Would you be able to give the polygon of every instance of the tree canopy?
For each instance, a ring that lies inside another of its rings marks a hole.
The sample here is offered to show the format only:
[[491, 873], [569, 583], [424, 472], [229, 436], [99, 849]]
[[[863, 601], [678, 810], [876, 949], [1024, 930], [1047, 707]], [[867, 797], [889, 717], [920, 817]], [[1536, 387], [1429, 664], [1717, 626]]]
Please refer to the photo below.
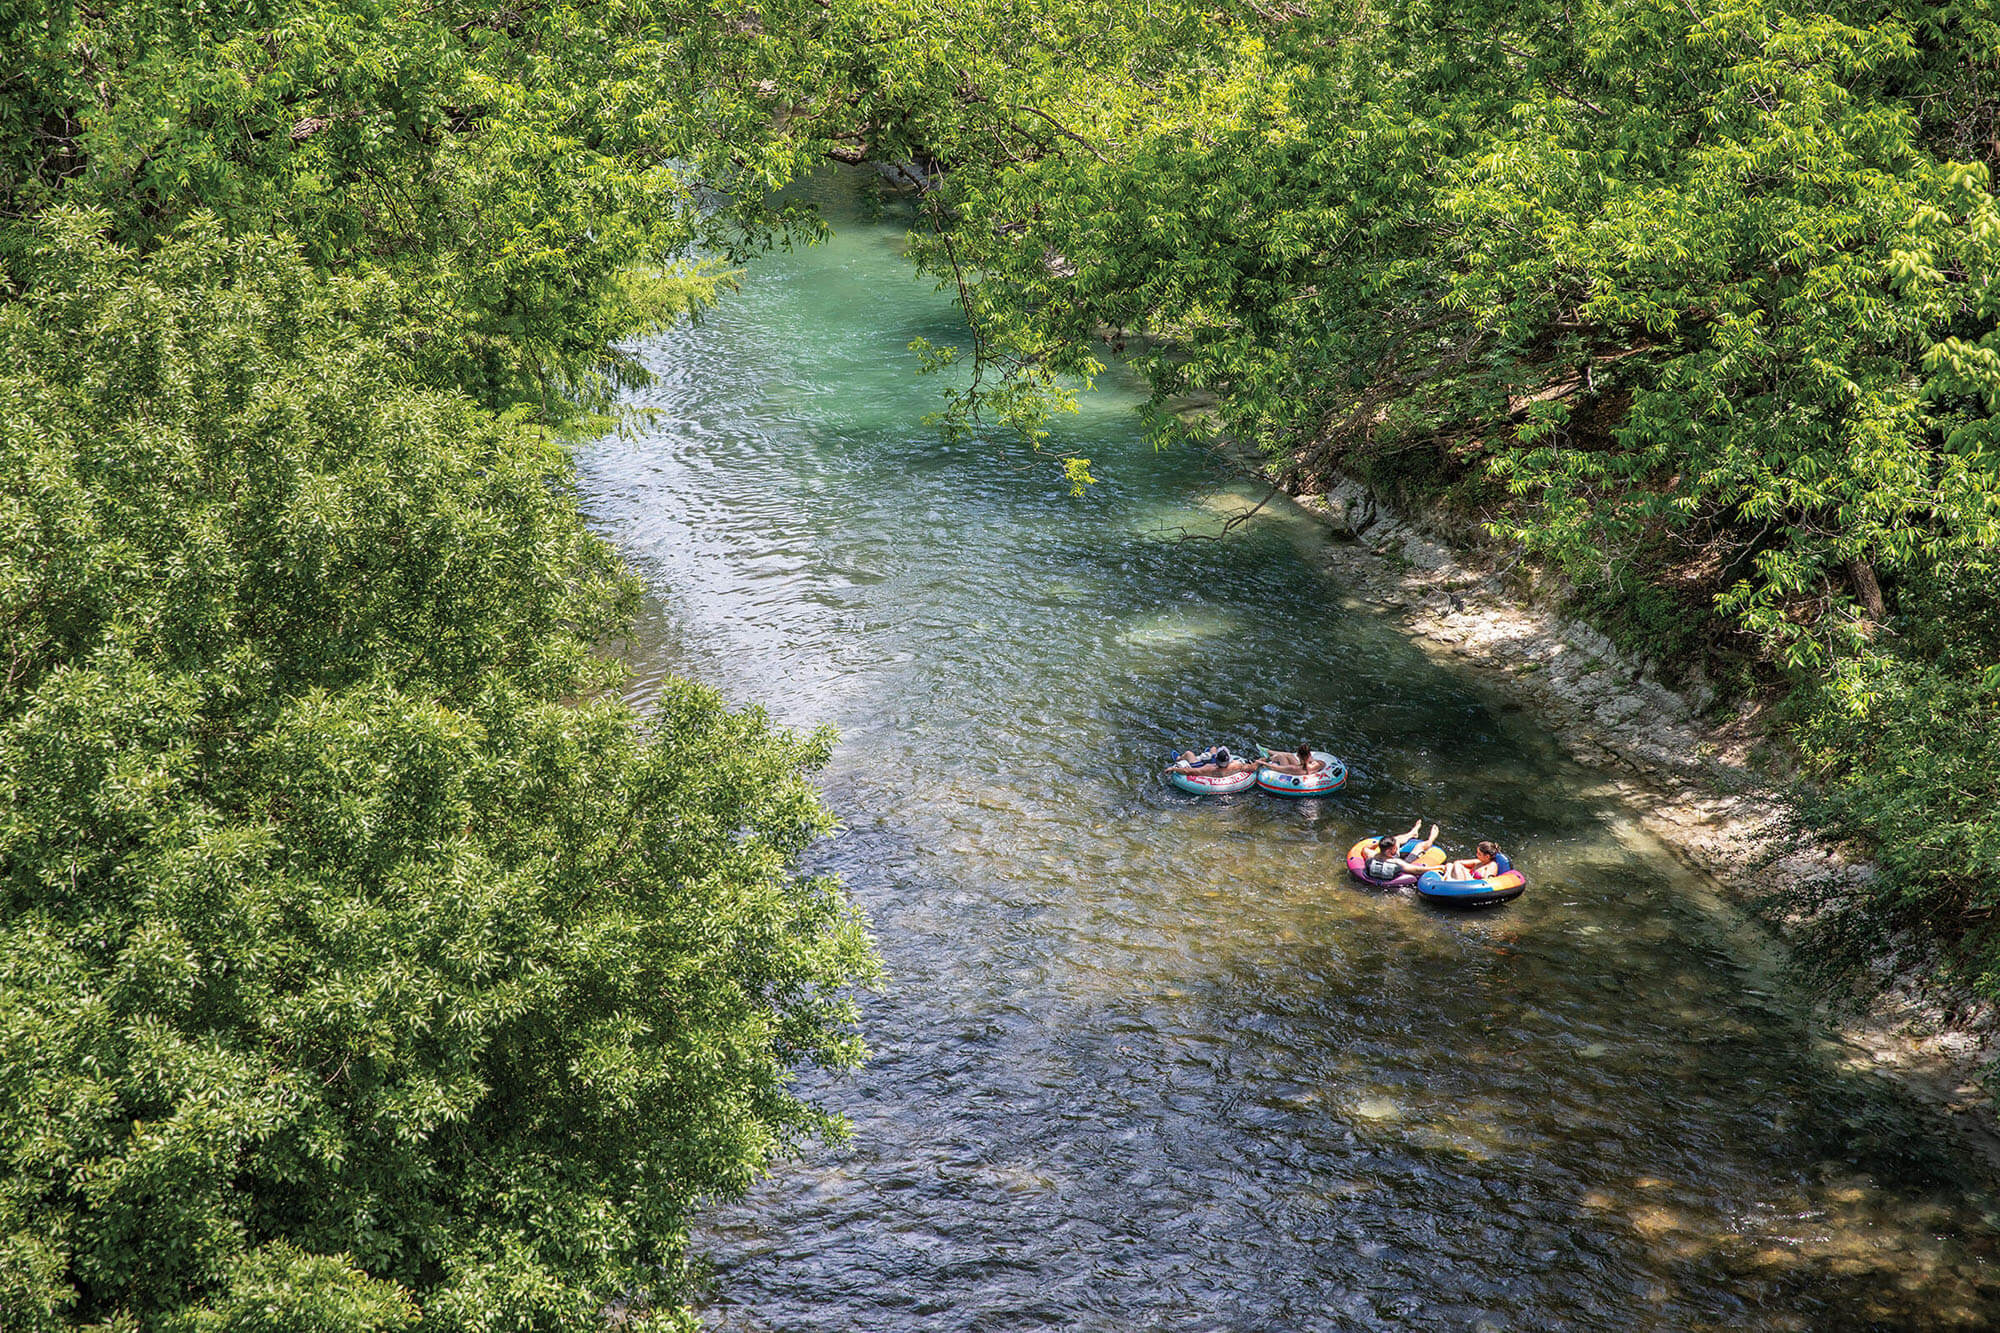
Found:
[[761, 47], [729, 40], [738, 15], [627, 2], [510, 10], [350, 0], [223, 7], [162, 3], [10, 7], [0, 111], [0, 617], [7, 627], [0, 730], [0, 1298], [9, 1328], [438, 1328], [599, 1327], [609, 1307], [676, 1327], [691, 1322], [675, 1277], [690, 1212], [842, 1122], [792, 1092], [793, 1071], [859, 1059], [850, 990], [877, 968], [862, 925], [835, 882], [796, 873], [796, 856], [831, 824], [811, 782], [830, 738], [794, 735], [685, 682], [642, 717], [615, 699], [621, 667], [603, 651], [634, 610], [637, 584], [580, 520], [559, 428], [628, 372], [612, 342], [706, 300], [718, 278], [688, 256], [765, 244], [789, 224], [766, 208], [762, 184], [789, 172], [757, 86]]
[[[1847, 577], [1856, 561], [1885, 569], [1993, 547], [1996, 477], [1987, 448], [1990, 241], [2000, 230], [1989, 185], [1991, 103], [1960, 57], [1994, 35], [1982, 7], [1880, 4], [1807, 11], [1786, 4], [1436, 7], [1410, 4], [1193, 10], [1170, 22], [1208, 36], [1168, 68], [1135, 67], [1129, 42], [1107, 66], [1068, 50], [1044, 143], [998, 153], [961, 127], [933, 207], [952, 223], [924, 259], [966, 285], [967, 305], [996, 362], [1026, 379], [1093, 374], [1108, 340], [1163, 335], [1138, 357], [1161, 391], [1215, 390], [1227, 428], [1307, 466], [1376, 464], [1382, 455], [1448, 438], [1448, 465], [1498, 480], [1516, 498], [1500, 528], [1581, 578], [1600, 577], [1667, 531], [1697, 531], [1732, 567], [1720, 604], [1800, 670], [1845, 654], [1874, 594]], [[1001, 119], [980, 96], [968, 112], [997, 140]]]
[[650, 1288], [694, 1200], [739, 1190], [767, 1160], [837, 1124], [786, 1091], [791, 1068], [856, 1058], [844, 986], [872, 969], [866, 938], [832, 883], [792, 877], [789, 862], [829, 821], [805, 776], [825, 757], [826, 737], [790, 737], [686, 684], [643, 721], [601, 693], [616, 669], [591, 648], [631, 607], [632, 582], [576, 518], [563, 451], [450, 393], [398, 383], [398, 302], [383, 278], [323, 280], [286, 244], [228, 237], [199, 217], [141, 262], [101, 236], [102, 218], [64, 213], [8, 274], [26, 294], [0, 311], [0, 498], [10, 662], [0, 702], [0, 918], [1, 1155], [0, 1213], [9, 1309], [40, 1311], [24, 1325], [234, 1326], [245, 1309], [280, 1327], [590, 1323], [611, 1296]]
[[222, 6], [179, 0], [113, 5], [37, 0], [6, 5], [9, 76], [0, 81], [0, 217], [30, 217], [56, 204], [103, 209], [110, 236], [144, 251], [201, 211], [232, 235], [287, 234], [317, 270], [391, 272], [412, 322], [406, 349], [429, 379], [498, 405], [528, 399], [544, 410], [628, 366], [611, 344], [685, 308], [705, 285], [661, 282], [699, 241], [724, 254], [767, 243], [787, 222], [768, 207], [769, 190], [796, 174], [805, 158], [774, 122], [779, 61], [797, 57], [795, 39], [762, 36], [760, 12], [776, 19], [817, 7], [620, 0], [500, 7], [462, 0], [273, 0]]

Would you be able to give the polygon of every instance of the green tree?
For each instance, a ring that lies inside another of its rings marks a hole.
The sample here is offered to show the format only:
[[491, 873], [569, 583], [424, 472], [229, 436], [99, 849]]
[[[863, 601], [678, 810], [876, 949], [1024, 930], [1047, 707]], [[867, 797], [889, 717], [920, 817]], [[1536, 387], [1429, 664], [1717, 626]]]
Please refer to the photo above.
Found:
[[427, 384], [402, 355], [408, 304], [385, 275], [326, 279], [288, 242], [237, 238], [200, 215], [138, 255], [104, 240], [105, 216], [54, 211], [9, 261], [0, 339], [0, 618], [8, 626], [0, 730], [0, 1297], [11, 1328], [588, 1328], [621, 1296], [675, 1327], [688, 1322], [668, 1283], [691, 1207], [741, 1190], [769, 1161], [841, 1126], [788, 1089], [799, 1065], [846, 1066], [860, 1055], [847, 990], [876, 966], [861, 926], [835, 885], [788, 869], [829, 820], [808, 779], [828, 741], [788, 734], [685, 683], [643, 719], [604, 694], [619, 669], [593, 649], [631, 610], [632, 580], [577, 518], [565, 455], [546, 439]]
[[[1852, 655], [1880, 610], [1878, 585], [1942, 542], [1984, 541], [1976, 516], [2000, 485], [1967, 431], [1939, 427], [1925, 373], [1960, 343], [1932, 344], [1971, 311], [1976, 286], [1961, 263], [1923, 261], [1990, 205], [1985, 165], [1942, 158], [1924, 116], [1962, 45], [1946, 45], [1933, 11], [1880, 3], [1818, 13], [1754, 1], [1698, 12], [1679, 5], [1295, 7], [1199, 13], [1210, 39], [1158, 68], [1065, 52], [1067, 77], [1045, 93], [1075, 133], [997, 154], [978, 139], [1001, 134], [983, 99], [971, 99], [934, 212], [948, 221], [920, 256], [955, 282], [994, 362], [1025, 386], [1094, 371], [1107, 338], [1165, 338], [1139, 358], [1161, 392], [1216, 391], [1226, 427], [1300, 468], [1369, 467], [1387, 448], [1450, 438], [1450, 467], [1493, 477], [1518, 497], [1499, 527], [1588, 584], [1668, 531], [1694, 536], [1723, 563], [1718, 610], [1800, 672]], [[1184, 31], [1186, 12], [1157, 19], [1159, 31]]]
[[617, 0], [498, 6], [464, 0], [272, 0], [226, 5], [180, 0], [104, 5], [72, 0], [0, 0], [0, 219], [30, 217], [57, 205], [102, 209], [108, 235], [143, 252], [201, 211], [233, 235], [289, 234], [320, 272], [381, 270], [393, 275], [410, 319], [404, 349], [431, 380], [497, 406], [524, 401], [557, 418], [570, 398], [601, 406], [607, 389], [639, 372], [612, 344], [680, 313], [711, 290], [682, 263], [691, 243], [738, 251], [768, 243], [794, 223], [765, 201], [807, 158], [781, 124], [781, 67], [809, 67], [816, 5]]

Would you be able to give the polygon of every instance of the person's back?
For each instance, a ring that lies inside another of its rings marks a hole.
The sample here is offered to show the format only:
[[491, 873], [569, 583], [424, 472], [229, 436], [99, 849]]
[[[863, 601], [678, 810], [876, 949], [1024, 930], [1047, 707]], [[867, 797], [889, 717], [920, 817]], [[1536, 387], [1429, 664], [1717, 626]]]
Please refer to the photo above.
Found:
[[1324, 761], [1315, 758], [1309, 745], [1301, 744], [1295, 752], [1273, 751], [1264, 762], [1268, 766], [1283, 772], [1297, 774], [1312, 774], [1322, 771], [1326, 766]]
[[1420, 873], [1425, 866], [1405, 860], [1399, 850], [1399, 840], [1386, 836], [1375, 838], [1364, 851], [1364, 868], [1370, 878], [1381, 881], [1393, 880], [1408, 874]]
[[1409, 872], [1405, 863], [1393, 857], [1378, 854], [1368, 858], [1365, 863], [1365, 869], [1369, 877], [1378, 880], [1393, 880]]

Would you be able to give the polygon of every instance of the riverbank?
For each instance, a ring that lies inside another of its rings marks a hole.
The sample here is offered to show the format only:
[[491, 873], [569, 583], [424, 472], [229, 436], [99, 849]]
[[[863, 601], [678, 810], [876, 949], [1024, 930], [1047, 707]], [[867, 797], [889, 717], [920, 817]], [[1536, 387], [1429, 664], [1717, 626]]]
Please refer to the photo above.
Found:
[[[1326, 557], [1359, 602], [1396, 616], [1415, 643], [1432, 655], [1478, 668], [1538, 716], [1571, 756], [1607, 774], [1605, 791], [1628, 806], [1642, 825], [1686, 863], [1706, 874], [1790, 947], [1850, 905], [1874, 872], [1871, 865], [1813, 837], [1788, 794], [1787, 750], [1759, 709], [1717, 713], [1711, 699], [1670, 690], [1591, 626], [1563, 614], [1529, 568], [1476, 531], [1454, 531], [1398, 513], [1360, 483], [1343, 479], [1332, 490], [1291, 496], [1331, 529]], [[1842, 991], [1803, 978], [1844, 1067], [1891, 1078], [1950, 1122], [1987, 1159], [2000, 1167], [2000, 1126], [1990, 1069], [2000, 1056], [2000, 1017], [1988, 1003], [1939, 985], [1919, 942], [1899, 939], [1863, 980]], [[1273, 479], [1254, 462], [1238, 456], [1265, 482]]]

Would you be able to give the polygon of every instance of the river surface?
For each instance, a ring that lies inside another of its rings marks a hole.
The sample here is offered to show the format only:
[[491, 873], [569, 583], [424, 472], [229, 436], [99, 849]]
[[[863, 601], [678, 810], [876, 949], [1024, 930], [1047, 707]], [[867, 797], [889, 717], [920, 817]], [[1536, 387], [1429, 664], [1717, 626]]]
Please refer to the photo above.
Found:
[[[1073, 499], [1053, 461], [989, 439], [947, 444], [924, 422], [939, 385], [915, 374], [910, 339], [963, 340], [955, 309], [902, 259], [902, 218], [870, 208], [852, 178], [820, 187], [838, 231], [827, 246], [759, 259], [722, 308], [641, 348], [659, 381], [634, 397], [651, 415], [578, 453], [588, 512], [650, 583], [631, 691], [642, 705], [668, 673], [696, 676], [790, 724], [839, 729], [824, 792], [845, 827], [814, 854], [870, 913], [892, 980], [864, 1005], [873, 1059], [858, 1075], [808, 1080], [808, 1090], [852, 1117], [853, 1143], [789, 1164], [744, 1202], [711, 1212], [698, 1236], [717, 1267], [709, 1325], [741, 1331], [1979, 1328], [2000, 1325], [2000, 1222], [1989, 1180], [1892, 1089], [1853, 1069], [1786, 996], [1763, 941], [1483, 681], [1427, 658], [1329, 572], [1324, 530], [1282, 501], [1219, 541], [1222, 518], [1261, 496], [1197, 453], [1153, 452], [1133, 420], [1134, 386], [1108, 381], [1053, 442], [1091, 457], [1102, 484]], [[1421, 818], [1443, 823], [1450, 846], [1496, 838], [1532, 878], [1525, 897], [1483, 913], [1454, 913], [1349, 881], [1342, 859], [1352, 841]], [[1210, 741], [1315, 744], [1344, 755], [1354, 777], [1335, 799], [1189, 798], [1158, 777], [1165, 750]]]

